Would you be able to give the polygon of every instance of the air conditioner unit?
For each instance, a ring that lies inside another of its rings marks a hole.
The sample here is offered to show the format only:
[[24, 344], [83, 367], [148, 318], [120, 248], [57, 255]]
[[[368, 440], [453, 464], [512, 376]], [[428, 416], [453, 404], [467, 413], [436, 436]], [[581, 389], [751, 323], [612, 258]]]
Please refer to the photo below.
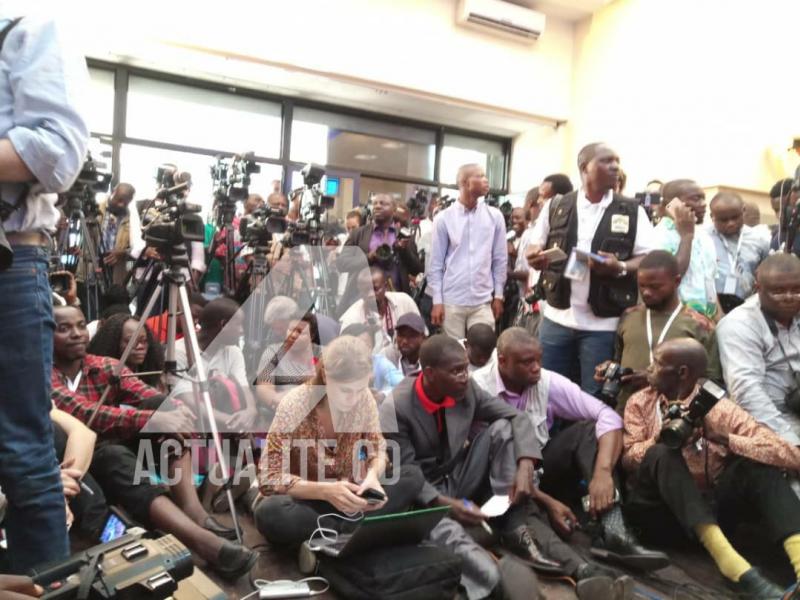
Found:
[[489, 33], [524, 42], [532, 42], [538, 39], [544, 30], [546, 18], [544, 14], [503, 0], [458, 0], [456, 20], [458, 24]]

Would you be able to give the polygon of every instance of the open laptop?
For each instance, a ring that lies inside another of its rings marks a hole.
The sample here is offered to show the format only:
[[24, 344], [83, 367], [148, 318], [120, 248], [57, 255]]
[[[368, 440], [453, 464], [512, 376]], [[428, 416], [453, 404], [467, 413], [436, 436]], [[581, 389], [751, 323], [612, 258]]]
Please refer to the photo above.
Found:
[[316, 538], [311, 542], [311, 546], [318, 551], [332, 557], [343, 558], [379, 547], [417, 544], [424, 540], [430, 532], [449, 511], [449, 507], [444, 506], [400, 513], [394, 513], [377, 516], [368, 516], [359, 522], [356, 530], [350, 534], [339, 534], [335, 541]]

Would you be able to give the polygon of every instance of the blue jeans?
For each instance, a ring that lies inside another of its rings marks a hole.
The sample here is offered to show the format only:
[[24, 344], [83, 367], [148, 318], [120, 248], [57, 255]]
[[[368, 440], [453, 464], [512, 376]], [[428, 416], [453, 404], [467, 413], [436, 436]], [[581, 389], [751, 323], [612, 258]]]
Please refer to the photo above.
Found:
[[50, 386], [53, 351], [54, 325], [50, 287], [48, 280], [48, 252], [43, 248], [31, 246], [16, 246], [12, 268], [0, 273], [0, 486], [9, 500], [6, 523], [12, 570], [20, 573], [42, 562], [65, 558], [69, 553], [64, 497], [54, 445], [53, 426], [49, 415], [51, 407]]
[[539, 331], [539, 338], [543, 350], [542, 367], [558, 373], [575, 381], [587, 393], [597, 396], [603, 384], [595, 382], [593, 378], [596, 365], [612, 358], [616, 332], [610, 331], [586, 331], [565, 327], [543, 317]]

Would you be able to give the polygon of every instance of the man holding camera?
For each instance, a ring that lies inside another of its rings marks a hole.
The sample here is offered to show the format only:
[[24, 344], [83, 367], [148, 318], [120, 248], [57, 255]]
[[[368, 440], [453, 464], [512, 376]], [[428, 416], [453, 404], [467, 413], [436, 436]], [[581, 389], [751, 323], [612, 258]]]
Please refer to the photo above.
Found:
[[618, 412], [623, 413], [626, 401], [633, 393], [647, 386], [647, 368], [651, 364], [653, 348], [664, 340], [687, 337], [696, 339], [706, 348], [709, 360], [706, 376], [716, 381], [721, 381], [722, 377], [714, 325], [709, 319], [681, 303], [678, 292], [681, 279], [677, 259], [665, 250], [656, 250], [649, 253], [641, 262], [637, 271], [638, 288], [643, 303], [627, 310], [621, 318], [617, 329], [613, 362], [605, 361], [596, 367], [595, 380], [604, 384], [609, 378], [609, 369], [615, 362], [622, 370], [616, 369], [617, 394], [604, 395], [609, 386], [604, 385], [601, 394], [605, 401], [616, 405]]
[[505, 220], [499, 210], [479, 200], [489, 193], [489, 184], [483, 168], [475, 163], [460, 166], [457, 176], [459, 199], [438, 214], [434, 220], [430, 262], [428, 270], [428, 284], [433, 300], [431, 323], [435, 326], [442, 326], [444, 332], [456, 339], [463, 339], [471, 326], [481, 322], [494, 327], [496, 320], [502, 316], [508, 259]]
[[[671, 539], [681, 532], [698, 537], [734, 590], [750, 598], [765, 599], [782, 598], [782, 590], [764, 577], [733, 548], [718, 525], [735, 525], [742, 516], [757, 513], [766, 534], [775, 542], [782, 543], [796, 573], [800, 578], [800, 503], [781, 469], [800, 469], [800, 449], [782, 440], [725, 397], [725, 391], [709, 381], [701, 385], [699, 379], [706, 370], [706, 351], [697, 340], [683, 338], [664, 342], [655, 349], [653, 362], [648, 370], [649, 387], [633, 395], [626, 405], [623, 465], [634, 477], [633, 488], [626, 501], [626, 516], [644, 531], [661, 540]], [[703, 493], [710, 495], [716, 508], [715, 512]], [[796, 598], [797, 587], [786, 598]]]
[[64, 499], [59, 468], [54, 451], [49, 379], [54, 329], [48, 273], [49, 234], [55, 230], [59, 217], [53, 192], [67, 191], [83, 166], [89, 134], [88, 128], [74, 103], [89, 81], [84, 59], [78, 54], [68, 52], [55, 23], [27, 18], [0, 21], [0, 196], [5, 207], [3, 225], [9, 243], [4, 244], [3, 259], [13, 249], [13, 267], [0, 274], [0, 330], [3, 342], [0, 347], [0, 484], [8, 500], [8, 516], [5, 523], [13, 571], [22, 572], [42, 562], [64, 558], [69, 553]]
[[717, 331], [724, 376], [733, 399], [760, 423], [765, 425], [792, 445], [800, 446], [800, 318], [800, 258], [792, 254], [781, 253], [770, 256], [762, 262], [757, 271], [756, 293], [720, 321]]
[[[358, 246], [366, 256], [368, 266], [379, 266], [384, 272], [387, 282], [391, 282], [393, 292], [411, 293], [409, 275], [416, 275], [422, 271], [422, 266], [414, 240], [404, 236], [394, 222], [396, 207], [396, 203], [390, 194], [377, 194], [372, 201], [372, 221], [358, 228], [349, 235], [344, 246]], [[340, 272], [354, 273], [363, 267], [363, 259], [357, 253], [344, 251], [337, 257], [337, 266]], [[358, 298], [357, 287], [357, 277], [349, 276], [345, 294], [342, 299], [339, 309], [340, 316]]]
[[652, 227], [643, 208], [636, 203], [613, 192], [620, 172], [618, 155], [604, 143], [593, 143], [584, 147], [577, 157], [582, 179], [582, 189], [551, 200], [540, 212], [526, 256], [532, 268], [542, 271], [540, 285], [546, 304], [539, 333], [544, 353], [543, 367], [568, 377], [572, 377], [577, 356], [580, 372], [579, 383], [585, 392], [596, 394], [601, 386], [593, 379], [595, 366], [612, 356], [615, 333], [621, 313], [637, 303], [635, 271], [644, 255], [652, 248]]

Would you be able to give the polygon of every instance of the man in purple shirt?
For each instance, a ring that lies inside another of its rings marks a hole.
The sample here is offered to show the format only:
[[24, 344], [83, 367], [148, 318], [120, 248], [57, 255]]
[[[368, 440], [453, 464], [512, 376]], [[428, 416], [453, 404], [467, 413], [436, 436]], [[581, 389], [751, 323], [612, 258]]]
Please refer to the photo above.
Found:
[[492, 327], [503, 312], [503, 301], [508, 259], [505, 222], [499, 210], [479, 200], [489, 192], [489, 185], [483, 168], [476, 164], [466, 164], [458, 170], [459, 200], [434, 217], [430, 263], [427, 278], [433, 301], [431, 323], [435, 326], [442, 326], [445, 334], [462, 340], [470, 326], [477, 323], [486, 323]]
[[[581, 480], [588, 483], [588, 500], [588, 513], [600, 521], [600, 533], [593, 542], [592, 554], [622, 562], [639, 569], [647, 570], [660, 568], [669, 563], [666, 555], [643, 548], [625, 525], [620, 506], [615, 497], [617, 488], [614, 479], [614, 472], [622, 450], [622, 420], [616, 412], [599, 400], [585, 393], [575, 384], [559, 374], [541, 368], [542, 350], [538, 341], [523, 328], [515, 327], [504, 331], [497, 341], [497, 359], [471, 375], [477, 384], [530, 416], [542, 453], [544, 473], [535, 500], [547, 512], [554, 527], [564, 535], [571, 533], [577, 520], [570, 509], [547, 493], [566, 489], [577, 497]], [[552, 436], [550, 430], [556, 419], [573, 423]]]

